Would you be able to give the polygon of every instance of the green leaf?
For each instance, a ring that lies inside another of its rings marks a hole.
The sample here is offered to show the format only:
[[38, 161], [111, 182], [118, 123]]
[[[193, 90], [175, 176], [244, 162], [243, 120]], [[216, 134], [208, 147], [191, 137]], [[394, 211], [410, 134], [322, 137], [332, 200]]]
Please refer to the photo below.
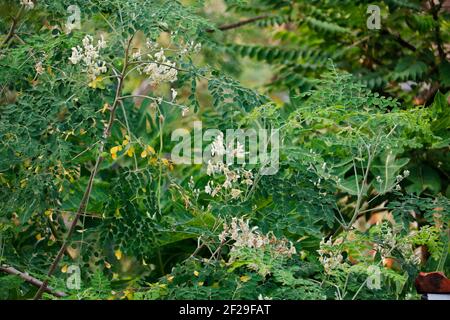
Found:
[[396, 178], [402, 168], [409, 162], [409, 158], [404, 158], [396, 159], [396, 155], [391, 152], [385, 152], [385, 154], [377, 161], [372, 165], [371, 171], [374, 176], [377, 177], [379, 176], [382, 180], [382, 183], [378, 183], [377, 181], [374, 181], [373, 184], [377, 191], [382, 194], [388, 192], [393, 186], [396, 182]]
[[431, 193], [436, 194], [441, 190], [441, 180], [439, 175], [437, 171], [430, 167], [422, 164], [411, 169], [410, 175], [407, 180], [413, 183], [405, 188], [408, 192], [413, 193], [419, 195], [426, 190], [430, 191]]

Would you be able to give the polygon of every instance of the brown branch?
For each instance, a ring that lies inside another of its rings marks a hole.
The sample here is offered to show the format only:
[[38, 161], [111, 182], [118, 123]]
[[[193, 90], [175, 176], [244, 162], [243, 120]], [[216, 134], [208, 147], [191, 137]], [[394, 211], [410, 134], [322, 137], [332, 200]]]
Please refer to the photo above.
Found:
[[[5, 265], [1, 265], [3, 266], [0, 266], [0, 271], [13, 275], [19, 276], [20, 278], [33, 285], [34, 286], [39, 287], [44, 283], [38, 279], [35, 278], [26, 273], [24, 273], [10, 266]], [[53, 295], [57, 297], [63, 297], [67, 296], [67, 294], [63, 292], [59, 291], [56, 291], [50, 287], [46, 286], [44, 291]]]
[[405, 40], [399, 35], [392, 32], [391, 30], [387, 29], [383, 29], [381, 32], [381, 34], [389, 36], [395, 40], [402, 46], [414, 52], [418, 50], [417, 49], [416, 47]]
[[5, 38], [0, 45], [0, 49], [1, 48], [5, 45], [14, 37], [17, 26], [21, 15], [24, 9], [24, 5], [23, 7], [22, 5], [16, 16], [12, 18], [12, 23], [8, 32], [8, 33]]
[[220, 26], [215, 29], [209, 29], [205, 30], [209, 33], [212, 33], [216, 31], [217, 30], [225, 31], [228, 30], [238, 28], [245, 25], [264, 19], [268, 17], [268, 15], [260, 15], [262, 16], [258, 16], [244, 20], [234, 23], [224, 25]]
[[442, 1], [437, 5], [434, 4], [434, 1], [429, 1], [431, 8], [431, 12], [433, 19], [435, 22], [435, 38], [436, 44], [441, 62], [444, 62], [446, 59], [446, 54], [443, 48], [443, 43], [442, 41], [440, 28], [439, 21], [439, 12], [442, 6]]
[[[85, 213], [90, 198], [94, 180], [101, 164], [104, 160], [102, 154], [104, 150], [106, 142], [110, 135], [115, 118], [115, 114], [123, 87], [124, 79], [128, 66], [128, 59], [131, 43], [134, 37], [133, 34], [128, 41], [125, 52], [124, 64], [120, 75], [118, 79], [118, 84], [115, 95], [114, 101], [110, 109], [110, 115], [109, 120], [103, 134], [102, 140], [101, 140], [95, 165], [92, 171], [85, 191], [79, 207], [73, 221], [72, 222], [67, 235], [58, 253], [49, 269], [47, 276], [51, 277], [55, 271], [66, 250], [70, 239], [74, 232], [79, 218]], [[40, 299], [48, 283], [48, 279], [46, 279], [39, 288], [33, 299], [36, 300]]]

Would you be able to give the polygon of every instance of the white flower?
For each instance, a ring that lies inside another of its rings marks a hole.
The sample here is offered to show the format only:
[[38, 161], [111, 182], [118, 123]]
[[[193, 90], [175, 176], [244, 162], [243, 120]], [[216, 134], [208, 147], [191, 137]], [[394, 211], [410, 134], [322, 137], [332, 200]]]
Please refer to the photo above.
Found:
[[211, 155], [213, 156], [217, 155], [218, 157], [222, 157], [226, 152], [223, 139], [223, 133], [220, 133], [216, 138], [212, 144], [211, 151]]
[[319, 260], [323, 266], [326, 273], [331, 273], [335, 269], [339, 268], [343, 261], [343, 257], [338, 247], [342, 240], [337, 240], [333, 243], [331, 237], [326, 243], [324, 238], [320, 243], [320, 249], [316, 251], [319, 253]]
[[223, 187], [226, 189], [228, 189], [232, 187], [232, 184], [230, 180], [228, 179], [224, 182]]
[[35, 69], [38, 75], [42, 75], [44, 72], [44, 70], [43, 65], [41, 61], [37, 62], [35, 65]]
[[34, 8], [34, 4], [32, 0], [20, 0], [20, 4], [24, 6], [26, 8], [24, 9], [30, 10]]
[[231, 191], [231, 195], [232, 199], [236, 199], [237, 198], [241, 195], [242, 191], [238, 189], [232, 189]]
[[149, 39], [148, 38], [146, 44], [147, 48], [152, 49], [150, 50], [158, 49], [159, 45], [158, 43], [154, 42]]
[[156, 56], [155, 57], [158, 62], [164, 62], [166, 59], [165, 54], [163, 49], [162, 49], [154, 55]]
[[410, 175], [410, 171], [408, 170], [404, 170], [403, 175], [404, 178], [408, 177]]
[[84, 47], [90, 46], [92, 41], [93, 41], [93, 37], [91, 35], [87, 35], [83, 38], [82, 43]]
[[221, 190], [221, 186], [219, 185], [215, 187], [211, 194], [212, 197], [215, 197]]
[[101, 74], [107, 72], [106, 62], [99, 60], [100, 54], [100, 50], [106, 47], [106, 43], [102, 35], [96, 46], [94, 46], [93, 41], [93, 37], [87, 34], [82, 41], [83, 49], [79, 46], [72, 48], [72, 54], [69, 60], [72, 64], [77, 64], [82, 61], [86, 67], [86, 71], [90, 79], [93, 80], [97, 78]]
[[210, 194], [212, 193], [212, 189], [209, 182], [208, 183], [205, 187], [205, 193]]
[[147, 64], [143, 70], [143, 72], [149, 75], [149, 79], [153, 85], [158, 84], [164, 82], [173, 82], [177, 80], [178, 71], [175, 68], [175, 64], [169, 61], [165, 61], [164, 64], [158, 63], [151, 63]]
[[76, 64], [80, 62], [81, 61], [83, 57], [82, 50], [79, 46], [72, 48], [72, 55], [69, 59], [72, 64]]
[[195, 52], [193, 53], [197, 53], [200, 52], [202, 46], [201, 43], [197, 43], [194, 47], [193, 51]]
[[141, 60], [142, 54], [141, 56], [141, 51], [139, 48], [138, 51], [134, 52], [132, 55], [132, 59], [137, 60]]
[[171, 88], [172, 101], [175, 101], [176, 98], [178, 93], [177, 92], [174, 88]]
[[211, 161], [211, 160], [208, 161], [207, 170], [207, 175], [210, 176], [213, 174], [214, 174], [215, 170], [215, 168]]
[[376, 179], [377, 182], [381, 184], [383, 183], [383, 181], [380, 176], [377, 176]]
[[183, 107], [182, 110], [182, 117], [184, 117], [189, 113], [190, 109], [187, 107]]
[[99, 49], [103, 49], [106, 48], [107, 45], [103, 35], [99, 36], [101, 37], [99, 41], [98, 39], [98, 43], [97, 46]]
[[[235, 149], [231, 150], [231, 155], [240, 159], [245, 158], [245, 153], [244, 146], [238, 141]], [[229, 149], [231, 149], [231, 144], [229, 144]]]

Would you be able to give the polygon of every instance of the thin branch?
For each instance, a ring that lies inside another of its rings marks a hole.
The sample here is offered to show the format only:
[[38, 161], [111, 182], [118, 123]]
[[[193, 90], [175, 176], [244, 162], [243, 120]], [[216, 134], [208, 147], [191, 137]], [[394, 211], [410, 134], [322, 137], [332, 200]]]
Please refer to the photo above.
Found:
[[23, 4], [15, 17], [13, 17], [12, 23], [8, 32], [8, 33], [5, 38], [0, 45], [0, 48], [8, 44], [9, 41], [14, 37], [17, 26], [21, 15], [24, 9], [24, 8]]
[[396, 34], [389, 29], [383, 29], [381, 32], [382, 35], [386, 35], [389, 36], [395, 40], [402, 46], [410, 50], [411, 51], [416, 52], [417, 50], [417, 48], [416, 47], [405, 40], [398, 34]]
[[121, 101], [128, 98], [137, 98], [148, 99], [154, 101], [160, 101], [170, 105], [180, 107], [184, 107], [184, 105], [182, 105], [166, 100], [161, 100], [157, 98], [145, 95], [141, 95], [137, 94], [139, 95], [128, 95], [117, 98]]
[[[67, 247], [70, 239], [74, 232], [79, 219], [86, 211], [93, 187], [93, 183], [99, 169], [101, 163], [104, 160], [102, 154], [104, 150], [106, 142], [110, 135], [115, 118], [115, 114], [117, 107], [119, 104], [119, 100], [123, 87], [124, 79], [128, 66], [128, 61], [129, 51], [134, 34], [129, 39], [125, 51], [125, 55], [123, 68], [119, 78], [114, 101], [111, 107], [109, 120], [103, 134], [102, 140], [99, 147], [98, 154], [95, 165], [92, 171], [85, 191], [76, 215], [73, 220], [67, 235], [61, 247], [48, 272], [48, 277], [51, 277], [55, 271], [59, 263], [62, 258]], [[34, 297], [34, 301], [40, 299], [48, 283], [48, 279], [46, 279], [39, 288]]]
[[[42, 281], [33, 277], [26, 273], [24, 273], [10, 266], [5, 265], [1, 265], [3, 266], [0, 266], [0, 271], [13, 275], [19, 276], [22, 279], [36, 287], [41, 287], [43, 283]], [[46, 286], [44, 291], [53, 295], [57, 297], [63, 297], [67, 296], [67, 294], [63, 292], [59, 291], [56, 291], [50, 287]]]
[[443, 48], [443, 44], [439, 22], [439, 12], [442, 6], [442, 1], [437, 5], [436, 6], [433, 0], [429, 1], [431, 8], [431, 12], [433, 19], [435, 22], [435, 39], [441, 63], [443, 63], [446, 59], [446, 54]]
[[224, 31], [241, 27], [242, 26], [255, 22], [266, 18], [270, 16], [266, 15], [260, 15], [262, 16], [258, 16], [244, 20], [234, 23], [224, 25], [220, 26], [215, 29], [209, 29], [205, 30], [209, 33], [212, 33], [218, 30]]

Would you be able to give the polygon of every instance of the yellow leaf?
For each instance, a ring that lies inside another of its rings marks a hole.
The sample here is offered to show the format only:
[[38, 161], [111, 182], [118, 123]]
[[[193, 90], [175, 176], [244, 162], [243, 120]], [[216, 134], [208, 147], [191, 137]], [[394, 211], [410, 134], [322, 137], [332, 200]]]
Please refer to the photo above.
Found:
[[167, 275], [167, 280], [168, 282], [172, 282], [174, 278], [174, 276], [172, 275], [168, 276]]
[[101, 89], [105, 89], [105, 86], [103, 82], [103, 77], [97, 77], [97, 78], [91, 81], [88, 85], [90, 87], [96, 89], [96, 88]]
[[35, 237], [38, 241], [42, 239], [42, 237], [40, 233], [38, 233]]
[[198, 286], [203, 286], [204, 282], [203, 281], [199, 281], [201, 282], [198, 282]]
[[195, 271], [193, 272], [196, 277], [198, 277], [199, 276], [199, 272], [197, 271]]
[[61, 272], [64, 273], [66, 273], [68, 270], [68, 265], [67, 264], [65, 265], [61, 268]]
[[109, 269], [111, 268], [111, 264], [109, 262], [105, 261], [104, 263], [106, 268]]
[[143, 152], [142, 150], [141, 157], [141, 158], [145, 158], [148, 154], [146, 150], [144, 150]]
[[122, 256], [122, 253], [120, 249], [116, 250], [115, 251], [115, 257], [118, 259], [116, 260], [121, 260]]
[[246, 275], [243, 276], [242, 277], [241, 275], [240, 280], [245, 283], [246, 282], [247, 282], [252, 278]]

